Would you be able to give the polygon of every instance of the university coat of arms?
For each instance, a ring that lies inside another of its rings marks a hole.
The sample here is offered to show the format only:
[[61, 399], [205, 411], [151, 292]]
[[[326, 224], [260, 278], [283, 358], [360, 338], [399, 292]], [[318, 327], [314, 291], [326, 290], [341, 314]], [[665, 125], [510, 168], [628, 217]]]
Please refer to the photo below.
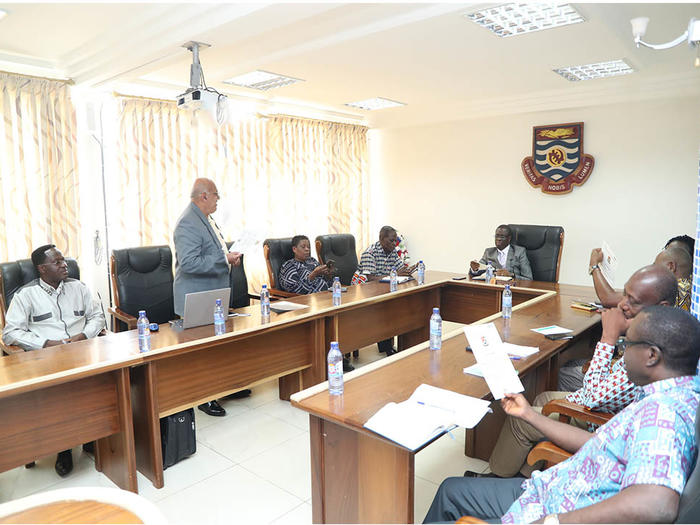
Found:
[[542, 192], [550, 194], [559, 194], [571, 192], [574, 185], [580, 185], [584, 184], [592, 172], [594, 165], [594, 157], [583, 153], [583, 122], [575, 123], [533, 127], [533, 154], [522, 161], [521, 166], [526, 179], [534, 187], [540, 187]]

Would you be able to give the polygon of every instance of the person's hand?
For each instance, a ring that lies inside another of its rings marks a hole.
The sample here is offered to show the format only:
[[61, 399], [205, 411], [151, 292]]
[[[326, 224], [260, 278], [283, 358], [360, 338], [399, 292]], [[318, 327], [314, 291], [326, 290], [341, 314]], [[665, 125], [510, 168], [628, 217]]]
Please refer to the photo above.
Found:
[[505, 276], [512, 277], [512, 275], [508, 270], [504, 269], [499, 269], [494, 273], [498, 276]]
[[330, 270], [327, 265], [319, 265], [309, 274], [308, 278], [310, 281], [322, 275], [326, 276], [330, 274]]
[[517, 418], [525, 419], [530, 412], [534, 412], [531, 406], [525, 397], [521, 394], [505, 394], [501, 402], [502, 407], [506, 414]]
[[417, 263], [409, 267], [408, 267], [404, 265], [404, 266], [398, 269], [397, 274], [401, 276], [409, 276], [414, 272], [416, 271], [417, 267]]
[[473, 272], [479, 271], [480, 263], [477, 261], [474, 260], [470, 262], [470, 267]]
[[87, 337], [84, 333], [80, 333], [68, 339], [68, 343], [69, 341], [70, 343], [88, 339], [87, 338]]
[[64, 341], [60, 340], [47, 340], [44, 344], [44, 348], [52, 347], [55, 346], [59, 346], [65, 344]]
[[603, 252], [601, 248], [597, 248], [593, 249], [590, 256], [589, 267], [592, 267], [596, 265], [601, 263], [603, 260]]
[[625, 334], [630, 324], [631, 320], [627, 319], [621, 309], [617, 307], [604, 310], [601, 315], [602, 323], [602, 331], [601, 342], [611, 345], [615, 345], [620, 336]]
[[241, 256], [243, 255], [239, 252], [230, 252], [225, 255], [229, 264], [236, 266], [240, 265], [241, 261]]

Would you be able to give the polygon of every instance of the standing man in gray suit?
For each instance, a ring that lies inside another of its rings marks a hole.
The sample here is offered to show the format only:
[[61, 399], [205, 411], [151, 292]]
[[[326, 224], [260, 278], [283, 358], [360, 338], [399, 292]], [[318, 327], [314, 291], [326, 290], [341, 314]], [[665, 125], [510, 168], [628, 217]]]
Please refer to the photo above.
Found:
[[524, 280], [532, 280], [533, 277], [531, 267], [524, 247], [511, 244], [512, 234], [510, 227], [507, 225], [499, 225], [495, 232], [495, 247], [486, 249], [480, 261], [471, 261], [470, 266], [470, 275], [474, 276], [483, 273], [483, 270], [479, 271], [479, 264], [486, 264], [490, 263], [496, 270], [496, 275], [508, 276]]
[[[206, 178], [197, 178], [194, 183], [191, 194], [191, 202], [178, 219], [174, 232], [175, 258], [175, 277], [173, 285], [174, 312], [183, 317], [185, 294], [230, 287], [230, 265], [239, 265], [241, 261], [241, 254], [237, 252], [228, 252], [223, 235], [211, 215], [217, 208], [217, 204], [220, 197], [215, 182]], [[215, 400], [197, 407], [211, 416], [224, 416], [227, 411]]]

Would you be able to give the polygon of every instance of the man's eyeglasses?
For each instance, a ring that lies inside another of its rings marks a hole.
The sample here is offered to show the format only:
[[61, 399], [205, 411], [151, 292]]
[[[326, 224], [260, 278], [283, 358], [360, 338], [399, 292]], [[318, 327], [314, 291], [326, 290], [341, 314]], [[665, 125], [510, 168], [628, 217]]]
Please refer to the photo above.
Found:
[[630, 341], [625, 339], [621, 339], [623, 340], [618, 341], [618, 348], [623, 354], [629, 347], [644, 344], [650, 346], [654, 346], [658, 348], [662, 351], [662, 349], [655, 343], [648, 341], [643, 340], [637, 341]]

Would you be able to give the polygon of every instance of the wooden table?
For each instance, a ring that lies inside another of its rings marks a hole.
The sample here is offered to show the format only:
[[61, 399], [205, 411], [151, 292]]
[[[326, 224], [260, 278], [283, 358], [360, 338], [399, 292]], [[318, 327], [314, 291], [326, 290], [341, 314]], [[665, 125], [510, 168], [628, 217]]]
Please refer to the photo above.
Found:
[[[465, 350], [466, 339], [461, 332], [443, 342], [442, 351], [430, 352], [424, 344], [346, 375], [344, 396], [329, 396], [325, 383], [292, 396], [292, 404], [310, 413], [310, 443], [312, 462], [312, 502], [314, 523], [413, 523], [414, 459], [415, 453], [363, 428], [364, 423], [387, 402], [406, 400], [420, 384], [426, 383], [480, 398], [490, 398], [489, 390], [483, 379], [463, 374], [462, 369], [475, 363], [473, 355]], [[570, 300], [582, 298], [593, 299], [592, 288], [544, 283], [521, 283], [527, 288], [514, 287], [514, 317], [506, 322], [499, 315], [501, 286], [445, 280], [437, 289], [424, 292], [432, 297], [432, 305], [439, 306], [444, 319], [460, 322], [472, 322], [495, 313], [494, 321], [503, 339], [516, 344], [540, 346], [540, 353], [514, 363], [519, 372], [531, 377], [529, 394], [556, 387], [559, 353], [567, 347], [569, 341], [549, 341], [529, 328], [558, 324], [573, 329], [576, 337], [586, 337], [599, 325], [599, 315], [570, 309]], [[494, 431], [500, 428], [500, 417], [496, 414], [485, 418], [478, 426], [479, 436], [472, 432], [467, 433], [466, 451], [472, 455], [488, 455], [495, 441]], [[431, 311], [425, 308], [421, 314], [427, 319]]]

